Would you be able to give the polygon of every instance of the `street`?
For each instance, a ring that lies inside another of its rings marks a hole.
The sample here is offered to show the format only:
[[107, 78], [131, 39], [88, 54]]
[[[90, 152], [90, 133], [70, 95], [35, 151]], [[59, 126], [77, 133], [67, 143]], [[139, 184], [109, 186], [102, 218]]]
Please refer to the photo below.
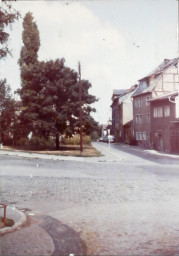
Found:
[[73, 158], [63, 157], [56, 160], [26, 157], [20, 155], [0, 154], [1, 192], [1, 201], [25, 211], [28, 216], [28, 223], [19, 230], [1, 236], [1, 245], [2, 255], [68, 255], [72, 253], [76, 255], [179, 255], [179, 208], [178, 204], [179, 196], [179, 158], [151, 154], [137, 148], [116, 144], [98, 143], [93, 144], [105, 156], [93, 158]]

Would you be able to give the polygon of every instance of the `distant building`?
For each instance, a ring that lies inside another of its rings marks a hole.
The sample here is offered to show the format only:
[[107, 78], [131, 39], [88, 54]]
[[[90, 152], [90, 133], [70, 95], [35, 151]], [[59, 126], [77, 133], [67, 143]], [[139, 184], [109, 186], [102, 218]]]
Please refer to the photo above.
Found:
[[157, 97], [159, 97], [165, 94], [176, 91], [179, 85], [179, 79], [177, 67], [178, 63], [178, 58], [176, 58], [171, 60], [165, 59], [164, 62], [149, 74], [143, 78], [139, 80], [139, 85], [137, 89], [134, 93], [132, 97], [133, 97], [133, 121], [135, 137], [138, 145], [148, 148], [152, 148], [153, 146], [152, 136], [151, 119], [151, 100]]
[[109, 135], [109, 128], [108, 124], [104, 124], [102, 125], [101, 134], [102, 139], [103, 138]]
[[174, 153], [179, 153], [179, 129], [178, 100], [178, 93], [177, 91], [161, 96], [160, 96], [150, 100], [151, 110], [150, 114], [151, 118], [151, 141], [154, 149], [165, 152]]
[[119, 124], [121, 116], [119, 108], [119, 97], [125, 93], [127, 91], [125, 90], [119, 90], [115, 89], [114, 91], [113, 89], [113, 94], [111, 100], [112, 98], [112, 106], [111, 104], [112, 112], [112, 127], [111, 131], [112, 135], [116, 136], [115, 137], [115, 140], [118, 141], [119, 141]]
[[132, 128], [133, 112], [132, 99], [131, 97], [137, 87], [137, 85], [133, 85], [130, 89], [124, 90], [118, 90], [118, 95], [113, 93], [112, 97], [112, 101], [113, 101], [111, 106], [112, 110], [112, 133], [115, 137], [115, 141], [118, 142], [122, 142], [129, 143], [130, 137], [133, 136], [133, 126]]

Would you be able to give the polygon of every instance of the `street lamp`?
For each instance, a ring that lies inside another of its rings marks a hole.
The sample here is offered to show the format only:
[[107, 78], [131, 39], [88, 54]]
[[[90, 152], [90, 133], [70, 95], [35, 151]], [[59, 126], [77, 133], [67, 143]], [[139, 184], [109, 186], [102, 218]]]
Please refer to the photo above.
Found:
[[110, 150], [110, 130], [111, 120], [109, 118], [108, 123], [108, 130], [107, 128], [108, 134], [108, 144]]

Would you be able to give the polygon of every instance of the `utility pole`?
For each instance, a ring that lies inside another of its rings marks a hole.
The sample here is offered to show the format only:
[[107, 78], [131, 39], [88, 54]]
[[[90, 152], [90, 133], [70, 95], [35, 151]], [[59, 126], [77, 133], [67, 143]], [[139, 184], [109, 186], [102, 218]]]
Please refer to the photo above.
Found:
[[83, 145], [82, 130], [82, 92], [81, 77], [81, 66], [79, 61], [78, 65], [79, 77], [79, 97], [80, 111], [79, 115], [80, 123], [80, 151], [83, 152]]

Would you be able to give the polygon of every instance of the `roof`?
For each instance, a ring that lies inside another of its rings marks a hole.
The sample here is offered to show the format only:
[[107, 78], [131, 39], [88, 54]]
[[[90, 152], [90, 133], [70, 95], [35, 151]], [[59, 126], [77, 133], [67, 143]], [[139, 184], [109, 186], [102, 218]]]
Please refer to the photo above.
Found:
[[155, 76], [160, 74], [164, 72], [165, 70], [171, 66], [176, 66], [178, 62], [178, 60], [179, 58], [175, 58], [170, 60], [168, 59], [164, 59], [164, 61], [156, 68], [146, 76], [139, 80], [140, 81], [145, 80], [150, 77], [155, 75]]
[[116, 97], [117, 97], [125, 93], [126, 89], [114, 89], [113, 92], [112, 96], [112, 100]]
[[[178, 58], [177, 58], [170, 60], [166, 59], [156, 68], [150, 73], [146, 76], [139, 80], [139, 86], [137, 90], [135, 92], [132, 97], [134, 97], [141, 94], [152, 92], [161, 76], [161, 75], [164, 71], [170, 67], [175, 66], [177, 66], [178, 60]], [[150, 77], [151, 78], [153, 77], [152, 81], [149, 82]]]
[[118, 100], [119, 104], [120, 104], [127, 100], [131, 99], [132, 94], [133, 94], [136, 89], [138, 85], [135, 85], [131, 87], [132, 88], [127, 89], [125, 93], [124, 94], [119, 96], [118, 98], [119, 102]]
[[178, 91], [173, 91], [175, 92], [172, 92], [165, 94], [161, 96], [159, 96], [149, 100], [151, 102], [155, 101], [164, 100], [169, 98], [178, 96]]
[[[130, 98], [133, 91], [134, 92], [136, 89], [138, 85], [136, 84], [132, 86], [128, 89], [127, 89], [117, 90], [119, 89], [113, 90], [112, 100], [113, 102], [111, 106], [112, 107], [114, 103], [118, 100], [119, 100], [119, 104], [121, 102], [130, 94]], [[113, 93], [116, 92], [116, 94]], [[117, 97], [114, 97], [115, 96]]]
[[123, 127], [128, 128], [126, 127], [131, 127], [133, 123], [133, 120], [130, 120], [130, 121], [123, 125]]
[[150, 82], [149, 86], [146, 81], [142, 80], [139, 85], [137, 89], [132, 96], [133, 97], [137, 96], [138, 95], [147, 93], [152, 92], [152, 91], [156, 85], [158, 81], [160, 78], [160, 77], [159, 75], [156, 79], [151, 82]]
[[126, 90], [127, 89], [114, 89], [113, 91], [113, 95], [119, 95], [123, 94]]

